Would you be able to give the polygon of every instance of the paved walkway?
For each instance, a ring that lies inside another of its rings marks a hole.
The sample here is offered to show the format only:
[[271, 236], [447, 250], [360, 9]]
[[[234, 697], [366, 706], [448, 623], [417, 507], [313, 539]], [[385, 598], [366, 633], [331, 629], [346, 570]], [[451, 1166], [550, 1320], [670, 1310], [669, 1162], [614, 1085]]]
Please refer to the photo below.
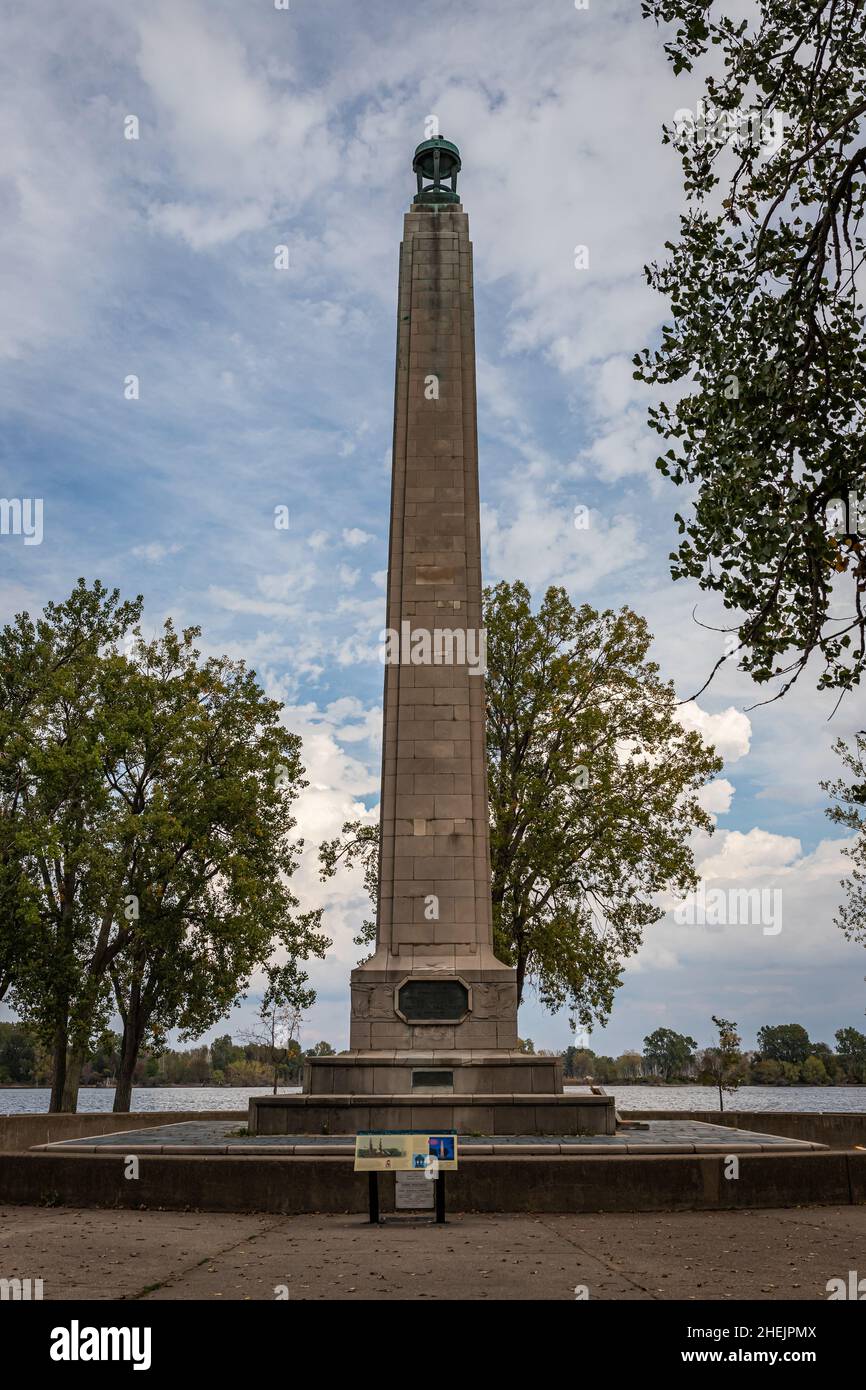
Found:
[[[460, 1136], [460, 1150], [477, 1155], [518, 1151], [522, 1153], [598, 1153], [659, 1152], [675, 1154], [703, 1152], [794, 1151], [821, 1149], [823, 1145], [697, 1121], [687, 1118], [642, 1122], [642, 1128], [624, 1128], [615, 1135], [560, 1136]], [[136, 1152], [226, 1154], [341, 1154], [354, 1151], [354, 1136], [277, 1135], [241, 1136], [237, 1121], [182, 1122], [119, 1134], [94, 1135], [81, 1139], [61, 1141], [44, 1147], [91, 1152]]]
[[575, 1286], [586, 1286], [590, 1300], [826, 1300], [828, 1280], [862, 1269], [866, 1235], [866, 1207], [657, 1214], [519, 1215], [453, 1215], [442, 1228], [415, 1222], [371, 1227], [360, 1216], [297, 1216], [0, 1206], [0, 1278], [43, 1278], [45, 1299], [271, 1300], [282, 1285], [292, 1300], [575, 1300]]

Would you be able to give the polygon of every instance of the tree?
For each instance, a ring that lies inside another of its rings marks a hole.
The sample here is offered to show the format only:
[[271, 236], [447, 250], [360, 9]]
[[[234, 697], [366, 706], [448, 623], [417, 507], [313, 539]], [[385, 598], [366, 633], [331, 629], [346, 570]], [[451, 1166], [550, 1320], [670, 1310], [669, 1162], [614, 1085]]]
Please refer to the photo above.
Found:
[[301, 989], [292, 969], [270, 967], [266, 973], [268, 983], [260, 1003], [257, 1025], [245, 1033], [246, 1039], [265, 1051], [273, 1076], [273, 1094], [277, 1095], [280, 1067], [286, 1065], [299, 1050], [297, 1035], [300, 1029], [303, 1009], [314, 1003], [315, 991]]
[[101, 952], [104, 924], [98, 917], [99, 903], [118, 888], [102, 844], [111, 834], [111, 799], [101, 768], [105, 717], [96, 697], [103, 658], [114, 653], [141, 613], [141, 598], [125, 603], [97, 582], [91, 589], [81, 580], [63, 604], [49, 603], [39, 621], [22, 612], [0, 631], [0, 943], [0, 988], [19, 1012], [31, 1019], [53, 1058], [51, 1110], [61, 1109], [67, 1089], [67, 1052], [75, 1034], [79, 1069], [86, 1050], [80, 1039], [83, 1013], [88, 1015], [91, 1038], [108, 1023], [107, 990], [101, 983], [94, 997], [82, 998], [84, 962], [94, 947]]
[[0, 1022], [0, 1084], [33, 1083], [36, 1066], [36, 1047], [35, 1040], [24, 1027], [8, 1022]]
[[827, 1085], [829, 1079], [824, 1063], [821, 1059], [814, 1055], [809, 1055], [801, 1067], [801, 1076], [803, 1083], [811, 1085]]
[[615, 1060], [607, 1056], [597, 1056], [594, 1060], [593, 1079], [603, 1085], [618, 1081], [617, 1066]]
[[810, 1041], [806, 1029], [796, 1024], [773, 1026], [763, 1026], [757, 1034], [758, 1048], [761, 1057], [794, 1064], [800, 1067], [813, 1050], [813, 1045]]
[[571, 1045], [562, 1052], [564, 1077], [573, 1079], [578, 1077], [593, 1076], [598, 1059], [590, 1049]]
[[305, 1055], [309, 1057], [325, 1057], [337, 1055], [333, 1046], [328, 1041], [320, 1041], [312, 1047], [308, 1049]]
[[759, 1058], [753, 1062], [751, 1070], [751, 1079], [754, 1084], [760, 1085], [764, 1084], [769, 1085], [779, 1084], [782, 1077], [782, 1065], [778, 1060]]
[[268, 1065], [260, 1061], [254, 1060], [241, 1059], [230, 1063], [227, 1076], [230, 1086], [260, 1087], [270, 1084], [270, 1071]]
[[516, 968], [520, 999], [527, 981], [534, 983], [543, 1005], [553, 1011], [566, 1004], [584, 1027], [607, 1019], [625, 959], [639, 948], [644, 928], [664, 916], [656, 897], [663, 891], [687, 892], [697, 884], [689, 838], [696, 828], [712, 831], [712, 820], [698, 803], [697, 792], [722, 763], [695, 733], [685, 731], [676, 716], [676, 695], [647, 656], [651, 639], [644, 620], [627, 608], [617, 613], [573, 605], [564, 589], [551, 587], [534, 614], [526, 586], [519, 582], [485, 590], [485, 622], [488, 638], [487, 719], [494, 943], [497, 957]]
[[837, 1030], [835, 1034], [837, 1046], [837, 1054], [847, 1076], [858, 1082], [866, 1081], [866, 1035], [851, 1026]]
[[286, 966], [269, 970], [267, 997], [279, 1010], [303, 1010], [313, 999], [297, 961], [323, 955], [329, 942], [319, 931], [322, 910], [297, 913], [298, 901], [288, 887], [304, 842], [292, 842], [293, 803], [304, 782], [299, 738], [284, 730], [278, 703], [267, 699], [244, 663], [216, 657], [202, 663], [193, 644], [199, 630], [190, 628], [179, 638], [168, 621], [161, 641], [135, 643], [132, 658], [118, 674], [129, 719], [122, 733], [125, 764], [113, 783], [134, 817], [127, 888], [137, 907], [125, 946], [111, 970], [116, 1005], [124, 1024], [124, 1042], [114, 1109], [128, 1110], [133, 1071], [145, 1036], [161, 1042], [172, 1027], [184, 1038], [199, 1036], [240, 1001], [253, 970], [265, 964], [276, 950], [287, 957]]
[[681, 112], [662, 138], [680, 153], [687, 206], [667, 263], [646, 267], [647, 282], [669, 299], [673, 321], [662, 329], [660, 346], [635, 356], [635, 376], [647, 383], [675, 387], [674, 396], [650, 409], [650, 424], [671, 447], [656, 461], [661, 473], [689, 490], [691, 512], [676, 518], [683, 539], [672, 557], [674, 578], [692, 577], [729, 609], [738, 636], [713, 669], [737, 650], [741, 666], [759, 683], [779, 679], [776, 699], [797, 679], [814, 651], [824, 660], [818, 684], [845, 692], [859, 682], [866, 664], [866, 528], [852, 518], [845, 535], [838, 503], [857, 490], [863, 475], [866, 344], [858, 273], [866, 248], [862, 226], [866, 164], [862, 73], [866, 59], [866, 10], [859, 0], [758, 0], [747, 19], [731, 18], [717, 0], [642, 0], [643, 15], [678, 26], [664, 46], [675, 72], [690, 72], [709, 52], [715, 56], [700, 114]]
[[[607, 1020], [625, 959], [639, 948], [645, 928], [665, 915], [657, 900], [661, 892], [687, 893], [697, 884], [690, 838], [696, 828], [712, 833], [713, 821], [699, 804], [697, 792], [723, 765], [712, 750], [678, 721], [673, 687], [659, 679], [657, 666], [647, 659], [651, 638], [644, 621], [629, 609], [599, 613], [586, 604], [576, 609], [563, 588], [550, 588], [535, 615], [526, 586], [519, 582], [485, 590], [484, 616], [488, 639], [487, 714], [494, 946], [498, 958], [515, 967], [520, 1000], [530, 980], [551, 1012], [567, 1003], [584, 1027]], [[321, 878], [331, 877], [340, 862], [362, 862], [370, 896], [376, 896], [378, 828], [355, 821], [344, 824], [342, 836], [320, 847]], [[369, 922], [358, 941], [367, 945], [375, 930]]]
[[853, 865], [850, 877], [842, 880], [840, 886], [845, 890], [846, 898], [838, 911], [835, 922], [848, 940], [866, 945], [866, 733], [860, 732], [855, 737], [854, 745], [850, 747], [841, 740], [835, 741], [834, 750], [840, 757], [846, 770], [852, 775], [850, 783], [844, 777], [833, 781], [821, 781], [821, 787], [831, 795], [835, 803], [827, 809], [826, 814], [834, 823], [842, 825], [855, 832], [854, 844], [843, 847], [843, 852]]
[[210, 1049], [212, 1071], [225, 1074], [230, 1063], [239, 1059], [242, 1055], [242, 1049], [235, 1045], [230, 1035], [223, 1035], [212, 1041]]
[[644, 1059], [652, 1071], [660, 1073], [667, 1082], [677, 1076], [685, 1075], [694, 1061], [696, 1041], [688, 1035], [681, 1035], [667, 1028], [660, 1028], [644, 1038]]
[[712, 1016], [712, 1021], [719, 1034], [718, 1044], [703, 1050], [698, 1059], [699, 1070], [718, 1087], [720, 1111], [724, 1111], [724, 1092], [734, 1092], [745, 1074], [744, 1059], [741, 1050], [741, 1040], [736, 1023]]
[[[0, 636], [11, 706], [21, 710], [10, 746], [15, 769], [3, 775], [10, 813], [3, 835], [4, 858], [17, 878], [21, 906], [37, 923], [13, 970], [12, 1005], [55, 1045], [51, 1108], [74, 1110], [82, 1064], [115, 1006], [124, 1025], [115, 1109], [127, 1109], [141, 1044], [162, 1047], [169, 1027], [197, 1037], [241, 997], [251, 972], [280, 950], [291, 962], [323, 953], [328, 940], [318, 933], [319, 913], [294, 913], [297, 903], [288, 886], [303, 842], [292, 843], [292, 802], [304, 783], [299, 740], [281, 725], [278, 702], [268, 700], [244, 664], [224, 657], [199, 661], [194, 627], [178, 636], [169, 620], [160, 639], [145, 643], [134, 624], [140, 609], [81, 581], [66, 605], [50, 606], [37, 627], [25, 616]], [[72, 647], [77, 658], [58, 666], [51, 653]], [[38, 699], [24, 699], [27, 682], [38, 685]]]
[[644, 1071], [643, 1058], [637, 1051], [631, 1050], [626, 1052], [616, 1059], [616, 1068], [617, 1078], [626, 1081], [636, 1080], [643, 1076]]
[[356, 945], [366, 947], [375, 944], [376, 932], [375, 910], [377, 903], [379, 864], [379, 826], [356, 819], [344, 823], [339, 836], [330, 841], [326, 841], [319, 847], [320, 877], [322, 883], [334, 876], [342, 862], [346, 868], [351, 869], [357, 864], [362, 868], [364, 885], [374, 910], [374, 917], [363, 921], [359, 934], [352, 939]]

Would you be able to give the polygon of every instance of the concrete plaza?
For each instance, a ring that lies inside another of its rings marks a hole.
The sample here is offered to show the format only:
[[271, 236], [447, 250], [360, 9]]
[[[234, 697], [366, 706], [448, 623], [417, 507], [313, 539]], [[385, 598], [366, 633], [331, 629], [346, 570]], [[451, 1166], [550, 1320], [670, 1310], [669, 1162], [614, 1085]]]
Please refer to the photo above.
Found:
[[413, 1222], [369, 1227], [359, 1215], [303, 1215], [97, 1210], [1, 1206], [0, 1211], [0, 1277], [42, 1278], [45, 1300], [272, 1300], [278, 1287], [286, 1286], [290, 1300], [575, 1300], [575, 1286], [585, 1286], [590, 1300], [827, 1300], [827, 1281], [862, 1266], [866, 1234], [866, 1206], [665, 1213], [558, 1215], [451, 1215], [443, 1228]]

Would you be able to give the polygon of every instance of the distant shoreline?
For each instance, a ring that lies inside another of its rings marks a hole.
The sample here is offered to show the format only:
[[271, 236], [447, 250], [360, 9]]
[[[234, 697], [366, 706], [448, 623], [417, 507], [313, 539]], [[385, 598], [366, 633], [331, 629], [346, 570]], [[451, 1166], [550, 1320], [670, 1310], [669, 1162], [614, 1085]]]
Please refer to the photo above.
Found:
[[[149, 1080], [134, 1083], [133, 1090], [205, 1089], [240, 1090], [248, 1091], [252, 1089], [272, 1090], [271, 1082], [251, 1087], [249, 1083], [207, 1082], [156, 1082]], [[735, 1090], [752, 1090], [806, 1088], [814, 1091], [866, 1087], [866, 1082], [829, 1082], [812, 1084], [799, 1081], [778, 1081], [758, 1083], [741, 1083]], [[710, 1091], [718, 1091], [716, 1083], [704, 1083], [697, 1081], [663, 1081], [645, 1078], [626, 1081], [592, 1082], [605, 1088], [624, 1087], [644, 1087], [650, 1090], [679, 1089], [686, 1087], [700, 1088]], [[0, 1091], [31, 1090], [50, 1090], [50, 1084], [16, 1083], [0, 1083]], [[82, 1083], [80, 1090], [94, 1091], [115, 1089], [115, 1083]], [[577, 1078], [564, 1078], [564, 1086], [580, 1086], [587, 1083]], [[279, 1083], [280, 1090], [301, 1084], [300, 1076], [296, 1081]]]
[[[233, 1083], [206, 1081], [202, 1082], [157, 1082], [147, 1081], [133, 1083], [133, 1090], [202, 1089], [239, 1089], [244, 1090], [257, 1089], [272, 1090], [272, 1083], [262, 1083], [258, 1086], [247, 1083]], [[40, 1084], [28, 1083], [0, 1083], [0, 1091], [11, 1090], [50, 1090], [50, 1082]], [[115, 1090], [116, 1083], [81, 1083], [79, 1090]], [[279, 1089], [301, 1084], [300, 1076], [296, 1082], [279, 1082]]]

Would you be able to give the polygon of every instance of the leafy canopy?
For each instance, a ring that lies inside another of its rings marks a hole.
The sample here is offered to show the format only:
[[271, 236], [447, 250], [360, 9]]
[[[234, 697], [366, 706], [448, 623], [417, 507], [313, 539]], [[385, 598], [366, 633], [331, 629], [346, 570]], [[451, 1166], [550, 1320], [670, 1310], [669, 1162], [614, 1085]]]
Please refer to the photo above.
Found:
[[675, 27], [664, 48], [676, 72], [706, 71], [707, 129], [697, 132], [688, 120], [663, 132], [681, 156], [687, 207], [667, 262], [646, 267], [647, 282], [668, 299], [672, 316], [657, 347], [637, 354], [635, 377], [673, 390], [649, 412], [651, 425], [670, 446], [656, 462], [661, 472], [686, 489], [692, 510], [676, 517], [683, 540], [671, 558], [674, 578], [692, 577], [730, 609], [740, 664], [758, 682], [777, 681], [776, 699], [798, 678], [813, 652], [824, 662], [817, 683], [844, 693], [860, 681], [866, 661], [866, 547], [866, 505], [844, 538], [835, 501], [864, 488], [864, 417], [866, 374], [862, 288], [866, 89], [866, 11], [861, 0], [758, 0], [749, 19], [724, 0], [642, 0], [643, 15]]

